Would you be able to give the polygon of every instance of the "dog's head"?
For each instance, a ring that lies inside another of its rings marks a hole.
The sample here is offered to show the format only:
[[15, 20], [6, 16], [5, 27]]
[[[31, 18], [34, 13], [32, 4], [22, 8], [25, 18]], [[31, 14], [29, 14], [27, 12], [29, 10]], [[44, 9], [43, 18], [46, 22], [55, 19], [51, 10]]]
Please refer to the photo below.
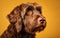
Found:
[[23, 29], [28, 33], [34, 33], [38, 31], [39, 32], [43, 30], [46, 26], [46, 20], [44, 16], [42, 15], [41, 6], [40, 6], [36, 3], [25, 3], [21, 4], [21, 5], [16, 7], [8, 16], [10, 23], [15, 25], [17, 32], [19, 32]]

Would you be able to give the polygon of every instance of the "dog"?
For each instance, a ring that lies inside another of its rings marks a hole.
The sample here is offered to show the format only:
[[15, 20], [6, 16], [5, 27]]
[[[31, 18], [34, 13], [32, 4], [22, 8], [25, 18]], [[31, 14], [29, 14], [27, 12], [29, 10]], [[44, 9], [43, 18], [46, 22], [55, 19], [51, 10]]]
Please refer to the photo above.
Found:
[[8, 14], [7, 17], [10, 23], [9, 26], [8, 26], [6, 31], [4, 31], [4, 32], [0, 37], [1, 38], [35, 38], [36, 32], [40, 32], [45, 29], [46, 25], [46, 19], [43, 15], [42, 13], [41, 6], [40, 6], [36, 3], [22, 3], [22, 4], [14, 8], [11, 13]]

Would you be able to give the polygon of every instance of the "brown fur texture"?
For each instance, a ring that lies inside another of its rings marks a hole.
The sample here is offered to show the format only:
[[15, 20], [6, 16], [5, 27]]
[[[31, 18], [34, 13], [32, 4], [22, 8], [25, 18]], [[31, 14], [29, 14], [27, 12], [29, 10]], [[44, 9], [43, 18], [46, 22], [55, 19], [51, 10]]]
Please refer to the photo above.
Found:
[[7, 15], [7, 16], [9, 20], [10, 24], [7, 29], [5, 32], [4, 30], [4, 32], [0, 37], [1, 38], [35, 38], [35, 34], [36, 32], [40, 32], [40, 31], [44, 30], [44, 29], [46, 26], [46, 20], [44, 16], [42, 15], [41, 6], [40, 6], [36, 3], [24, 3], [19, 6], [15, 7], [11, 13]]

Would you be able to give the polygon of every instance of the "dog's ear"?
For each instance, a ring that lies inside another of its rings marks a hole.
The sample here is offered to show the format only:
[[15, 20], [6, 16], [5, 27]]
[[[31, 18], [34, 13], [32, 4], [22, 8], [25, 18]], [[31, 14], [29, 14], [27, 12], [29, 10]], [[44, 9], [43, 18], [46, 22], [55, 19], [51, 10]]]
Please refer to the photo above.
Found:
[[20, 32], [22, 27], [22, 23], [21, 12], [19, 8], [19, 6], [17, 6], [10, 14], [9, 13], [7, 17], [8, 17], [10, 23], [14, 25], [15, 25], [15, 27], [18, 33], [19, 32]]
[[18, 6], [14, 9], [13, 10], [10, 14], [7, 15], [7, 19], [8, 18], [10, 23], [15, 23], [17, 20], [17, 18], [20, 18], [20, 11]]

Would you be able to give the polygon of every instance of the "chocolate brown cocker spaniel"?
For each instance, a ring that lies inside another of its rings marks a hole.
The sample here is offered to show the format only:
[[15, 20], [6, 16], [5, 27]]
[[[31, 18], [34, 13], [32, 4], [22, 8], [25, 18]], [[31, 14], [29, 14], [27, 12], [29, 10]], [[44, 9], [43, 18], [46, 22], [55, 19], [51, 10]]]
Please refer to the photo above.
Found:
[[46, 26], [46, 20], [44, 16], [42, 15], [41, 6], [40, 6], [36, 3], [24, 3], [19, 6], [15, 7], [11, 13], [7, 15], [7, 16], [9, 20], [10, 24], [7, 29], [5, 32], [4, 30], [4, 32], [0, 37], [1, 38], [35, 38], [35, 34], [36, 32], [40, 32], [40, 31], [44, 30], [44, 29]]

